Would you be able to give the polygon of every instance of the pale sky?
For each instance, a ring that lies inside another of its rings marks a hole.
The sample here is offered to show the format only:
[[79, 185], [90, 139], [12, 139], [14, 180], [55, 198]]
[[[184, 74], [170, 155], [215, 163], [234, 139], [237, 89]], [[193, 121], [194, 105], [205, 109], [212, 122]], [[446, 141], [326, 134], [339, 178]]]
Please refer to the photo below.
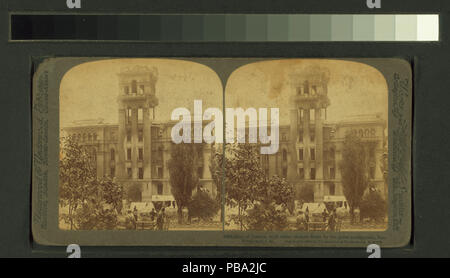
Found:
[[[119, 91], [117, 75], [122, 67], [131, 67], [137, 65], [155, 67], [158, 71], [158, 81], [156, 87], [156, 95], [159, 100], [159, 104], [156, 109], [156, 120], [165, 121], [170, 120], [170, 115], [173, 109], [180, 107], [185, 107], [193, 111], [194, 99], [201, 99], [203, 103], [203, 110], [209, 107], [222, 108], [222, 85], [216, 73], [207, 66], [187, 61], [168, 59], [141, 58], [143, 59], [115, 59], [90, 62], [79, 65], [68, 71], [61, 82], [60, 91], [60, 122], [62, 127], [70, 125], [74, 121], [103, 118], [107, 123], [118, 123], [117, 98]], [[327, 110], [328, 120], [338, 121], [352, 115], [380, 113], [387, 120], [387, 84], [381, 73], [374, 68], [361, 63], [337, 60], [317, 59], [284, 59], [282, 60], [258, 62], [238, 68], [229, 78], [226, 87], [226, 101], [227, 107], [257, 108], [262, 107], [278, 107], [280, 111], [280, 124], [286, 124], [289, 120], [289, 75], [294, 71], [301, 73], [310, 66], [318, 66], [330, 72], [330, 79], [328, 87], [328, 95], [331, 103]]]
[[132, 67], [138, 65], [142, 66], [155, 67], [158, 72], [158, 80], [156, 86], [156, 96], [159, 100], [159, 104], [155, 110], [156, 121], [169, 121], [173, 109], [180, 107], [185, 107], [193, 111], [194, 99], [203, 99], [203, 108], [210, 107], [216, 107], [222, 110], [222, 86], [218, 76], [209, 67], [193, 62], [169, 59], [146, 59], [119, 59], [105, 60], [85, 63], [77, 66], [68, 71], [63, 78], [60, 88], [60, 122], [62, 127], [70, 125], [74, 121], [102, 118], [109, 123], [118, 123], [118, 108], [117, 99], [119, 92], [119, 83], [117, 75], [122, 67]]
[[293, 93], [289, 85], [290, 76], [293, 72], [298, 73], [306, 72], [312, 67], [317, 67], [329, 72], [328, 95], [330, 103], [327, 109], [327, 119], [331, 121], [339, 121], [352, 116], [364, 114], [375, 114], [380, 113], [384, 119], [387, 119], [388, 98], [388, 88], [384, 77], [377, 69], [362, 63], [338, 60], [318, 59], [285, 59], [281, 60], [259, 62], [243, 66], [234, 71], [228, 80], [226, 87], [226, 107], [257, 107], [278, 107], [280, 111], [280, 124], [289, 124], [290, 97]]

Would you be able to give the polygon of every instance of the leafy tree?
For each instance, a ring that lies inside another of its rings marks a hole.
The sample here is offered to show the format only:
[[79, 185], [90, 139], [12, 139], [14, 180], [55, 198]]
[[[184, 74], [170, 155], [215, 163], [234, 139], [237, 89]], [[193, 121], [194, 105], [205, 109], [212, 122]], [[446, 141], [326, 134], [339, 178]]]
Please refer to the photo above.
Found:
[[70, 228], [71, 230], [75, 228], [75, 213], [78, 208], [82, 206], [88, 197], [93, 195], [93, 188], [88, 185], [93, 183], [96, 177], [95, 170], [92, 166], [90, 156], [87, 150], [76, 143], [75, 139], [72, 136], [68, 137], [62, 138], [60, 148], [61, 150], [59, 168], [59, 195], [60, 205], [64, 207], [68, 206], [68, 214], [63, 217], [66, 223], [70, 224]]
[[85, 230], [98, 229], [113, 229], [117, 224], [117, 214], [122, 210], [122, 197], [123, 199], [122, 187], [108, 177], [97, 179], [95, 168], [91, 166], [91, 158], [87, 150], [83, 147], [77, 144], [73, 138], [70, 137], [62, 139], [60, 164], [60, 205], [68, 207], [69, 213], [62, 218], [70, 225], [70, 229], [81, 229]]
[[285, 179], [275, 175], [265, 182], [262, 190], [263, 194], [261, 196], [263, 200], [269, 200], [276, 205], [280, 205], [286, 208], [294, 199], [294, 189], [292, 185], [288, 183]]
[[294, 201], [294, 190], [292, 185], [286, 182], [286, 180], [277, 176], [273, 176], [272, 178], [264, 181], [261, 185], [261, 193], [258, 197], [258, 201], [255, 202], [253, 208], [249, 209], [246, 218], [246, 227], [251, 230], [269, 231], [280, 230], [284, 230], [287, 226], [287, 212], [288, 206]]
[[122, 208], [121, 203], [122, 198], [121, 187], [110, 181], [101, 181], [89, 185], [97, 189], [95, 194], [86, 199], [86, 200], [76, 212], [75, 217], [78, 229], [83, 230], [105, 230], [114, 229], [118, 223], [118, 214]]
[[197, 173], [199, 157], [199, 148], [202, 148], [201, 144], [189, 144], [182, 143], [178, 144], [172, 144], [170, 152], [170, 158], [168, 162], [168, 166], [170, 179], [171, 191], [177, 204], [178, 223], [183, 223], [183, 208], [187, 208], [191, 200], [193, 190], [199, 186], [199, 179]]
[[352, 224], [354, 221], [355, 209], [360, 207], [360, 204], [364, 193], [368, 186], [367, 156], [364, 144], [359, 137], [349, 132], [345, 137], [342, 152], [342, 160], [340, 164], [342, 179], [343, 192], [348, 202], [350, 210]]
[[248, 230], [263, 231], [280, 231], [285, 230], [288, 224], [286, 211], [285, 207], [284, 209], [279, 206], [276, 206], [274, 202], [270, 202], [270, 200], [265, 200], [255, 204], [253, 208], [249, 209], [245, 218], [245, 226]]
[[225, 154], [225, 191], [226, 189], [225, 203], [232, 208], [237, 207], [238, 209], [238, 215], [231, 218], [240, 224], [240, 228], [242, 231], [245, 219], [244, 213], [258, 198], [262, 194], [261, 185], [264, 180], [264, 172], [261, 167], [258, 153], [259, 147], [255, 144], [231, 144], [227, 146]]
[[210, 196], [207, 192], [203, 190], [199, 190], [199, 191], [195, 193], [193, 197], [188, 206], [189, 214], [192, 217], [197, 217], [204, 220], [208, 220], [216, 215], [219, 209], [219, 203]]
[[283, 229], [284, 218], [286, 217], [286, 209], [293, 205], [294, 193], [293, 187], [282, 178], [274, 176], [268, 180], [260, 164], [260, 159], [259, 154], [260, 146], [255, 144], [227, 144], [224, 155], [221, 149], [216, 149], [211, 158], [211, 164], [210, 168], [213, 180], [217, 187], [220, 196], [221, 193], [222, 179], [224, 179], [225, 187], [225, 204], [231, 208], [237, 208], [237, 215], [231, 215], [230, 219], [239, 225], [241, 230], [248, 229], [262, 230]]

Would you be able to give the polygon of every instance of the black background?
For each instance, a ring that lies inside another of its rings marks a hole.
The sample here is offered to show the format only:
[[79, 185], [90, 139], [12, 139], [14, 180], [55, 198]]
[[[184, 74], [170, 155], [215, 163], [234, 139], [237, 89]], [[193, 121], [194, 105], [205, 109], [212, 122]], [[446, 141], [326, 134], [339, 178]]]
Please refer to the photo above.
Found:
[[[450, 134], [450, 50], [449, 45], [450, 13], [450, 1], [439, 0], [416, 1], [382, 0], [382, 9], [367, 9], [365, 0], [308, 0], [304, 1], [236, 0], [215, 1], [211, 0], [107, 0], [82, 0], [82, 9], [69, 10], [65, 0], [0, 0], [0, 129], [0, 257], [67, 257], [66, 247], [46, 247], [33, 244], [31, 233], [31, 137], [31, 78], [33, 57], [101, 56], [120, 57], [308, 57], [342, 58], [399, 57], [412, 61], [414, 78], [413, 109], [413, 233], [410, 245], [400, 248], [382, 249], [382, 257], [448, 257], [450, 245], [450, 155], [448, 143]], [[9, 42], [9, 12], [76, 13], [122, 13], [126, 12], [149, 13], [362, 13], [440, 13], [440, 42], [390, 42], [331, 42], [265, 43], [158, 43], [138, 42], [128, 43], [106, 42]], [[82, 247], [82, 257], [281, 257], [358, 257], [363, 258], [368, 256], [364, 248], [260, 248], [152, 247]]]

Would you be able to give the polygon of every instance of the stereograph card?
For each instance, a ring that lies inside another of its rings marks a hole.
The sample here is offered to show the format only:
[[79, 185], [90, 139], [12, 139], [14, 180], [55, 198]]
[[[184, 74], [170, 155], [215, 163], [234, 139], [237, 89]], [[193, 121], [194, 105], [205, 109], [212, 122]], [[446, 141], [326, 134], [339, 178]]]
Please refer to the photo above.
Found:
[[259, 58], [148, 58], [44, 58], [35, 63], [32, 95], [33, 125], [32, 226], [33, 239], [41, 245], [66, 245], [71, 243], [96, 246], [177, 246], [362, 247], [375, 243], [383, 247], [399, 247], [408, 244], [411, 236], [411, 184], [412, 74], [410, 62], [402, 59], [378, 58], [363, 59]]

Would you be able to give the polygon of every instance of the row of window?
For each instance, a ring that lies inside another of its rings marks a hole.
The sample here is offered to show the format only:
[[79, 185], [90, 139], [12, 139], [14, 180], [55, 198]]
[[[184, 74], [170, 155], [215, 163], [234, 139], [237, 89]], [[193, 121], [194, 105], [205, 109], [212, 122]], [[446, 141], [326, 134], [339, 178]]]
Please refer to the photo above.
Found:
[[[299, 143], [303, 143], [304, 139], [304, 137], [303, 130], [300, 130], [298, 135], [298, 139]], [[310, 132], [310, 142], [314, 142], [315, 140], [315, 132], [311, 131]]]
[[[156, 167], [157, 173], [157, 178], [163, 178], [164, 176], [163, 167]], [[203, 179], [203, 173], [204, 169], [203, 167], [199, 167], [198, 166], [197, 171], [198, 178]], [[138, 177], [139, 179], [143, 179], [143, 168], [139, 167], [141, 168], [138, 168]], [[132, 176], [132, 170], [131, 168], [127, 168], [127, 173], [129, 178], [133, 177]]]
[[72, 134], [72, 137], [77, 141], [81, 142], [85, 142], [96, 141], [97, 139], [97, 134], [95, 133], [86, 133], [80, 134], [81, 133], [77, 134]]
[[315, 95], [319, 93], [319, 90], [317, 86], [315, 85], [310, 85], [308, 81], [305, 81], [302, 85], [302, 86], [297, 87], [297, 94], [300, 95]]
[[[329, 173], [328, 178], [331, 179], [335, 179], [336, 177], [336, 171], [334, 167], [330, 167], [329, 169]], [[375, 179], [375, 166], [370, 166], [369, 169], [369, 178], [371, 179]], [[316, 169], [314, 168], [310, 168], [310, 178], [311, 180], [315, 180], [316, 178]], [[305, 170], [304, 168], [300, 168], [299, 167], [298, 172], [300, 179], [304, 179], [305, 177]], [[283, 177], [287, 178], [287, 168], [283, 168]]]
[[[163, 167], [156, 167], [156, 170], [157, 178], [163, 178], [164, 176]], [[143, 179], [144, 177], [144, 169], [141, 167], [139, 167], [138, 170], [138, 179]], [[200, 179], [204, 178], [203, 177], [203, 174], [204, 168], [202, 167], [198, 167], [197, 170], [197, 174]], [[128, 167], [127, 170], [127, 174], [128, 178], [132, 178], [132, 173], [133, 175], [132, 168]], [[115, 167], [111, 167], [110, 169], [111, 177], [115, 177]]]
[[134, 80], [131, 82], [131, 86], [124, 86], [123, 89], [124, 94], [128, 95], [129, 94], [138, 94], [143, 95], [145, 91], [145, 86], [143, 85], [138, 85], [136, 80]]
[[[301, 147], [298, 151], [298, 159], [299, 161], [303, 161], [304, 159], [304, 149], [302, 148]], [[315, 159], [315, 148], [310, 148], [310, 160], [314, 161]], [[282, 153], [282, 157], [283, 161], [287, 161], [288, 158], [286, 157], [288, 156], [287, 151], [286, 149], [283, 149]]]
[[[163, 173], [163, 169], [162, 167], [158, 167], [156, 168], [157, 172], [157, 178], [163, 178], [164, 174]], [[138, 179], [143, 179], [144, 177], [144, 169], [141, 167], [139, 167], [138, 170]], [[128, 178], [132, 178], [133, 176], [133, 172], [131, 167], [129, 167], [125, 170], [127, 170], [127, 176]], [[113, 173], [115, 174], [115, 169], [113, 166], [111, 169], [111, 175], [114, 176]]]
[[[157, 128], [152, 128], [152, 138], [162, 137], [162, 134], [161, 129]], [[144, 133], [142, 128], [139, 128], [138, 131], [138, 142], [142, 142], [143, 140]], [[132, 135], [131, 130], [127, 130], [127, 137], [126, 135], [127, 142], [131, 142], [132, 138]]]
[[[132, 122], [132, 110], [131, 108], [127, 108], [126, 113], [126, 122], [127, 124], [131, 124]], [[137, 111], [137, 117], [138, 123], [143, 123], [143, 118], [144, 120], [143, 113], [143, 108], [138, 108]]]
[[[143, 131], [144, 130], [140, 129], [138, 131], [138, 142], [142, 142], [143, 140]], [[127, 130], [127, 142], [131, 142], [132, 139], [132, 135], [130, 130]]]
[[[141, 161], [143, 160], [143, 148], [138, 148], [138, 160]], [[132, 152], [131, 148], [127, 148], [127, 155], [126, 159], [129, 160], [133, 159], [131, 158], [132, 156]]]
[[[138, 148], [138, 160], [143, 160], [143, 154], [144, 156], [143, 148]], [[110, 159], [111, 161], [115, 161], [115, 149], [111, 149], [110, 152]], [[131, 156], [132, 152], [131, 148], [128, 148], [127, 151], [127, 156], [126, 158], [127, 160], [131, 160]], [[163, 152], [162, 149], [159, 149], [157, 155], [161, 160], [163, 156]], [[156, 153], [156, 152], [153, 152], [155, 157]]]
[[[299, 148], [298, 151], [298, 159], [299, 161], [303, 161], [304, 159], [304, 150], [303, 148]], [[315, 148], [310, 148], [310, 155], [309, 159], [313, 162], [316, 158]], [[329, 151], [327, 155], [329, 160], [334, 160], [335, 153], [333, 148], [332, 150]], [[287, 161], [288, 157], [287, 158], [288, 154], [286, 149], [283, 149], [282, 153], [282, 157], [283, 161]]]

